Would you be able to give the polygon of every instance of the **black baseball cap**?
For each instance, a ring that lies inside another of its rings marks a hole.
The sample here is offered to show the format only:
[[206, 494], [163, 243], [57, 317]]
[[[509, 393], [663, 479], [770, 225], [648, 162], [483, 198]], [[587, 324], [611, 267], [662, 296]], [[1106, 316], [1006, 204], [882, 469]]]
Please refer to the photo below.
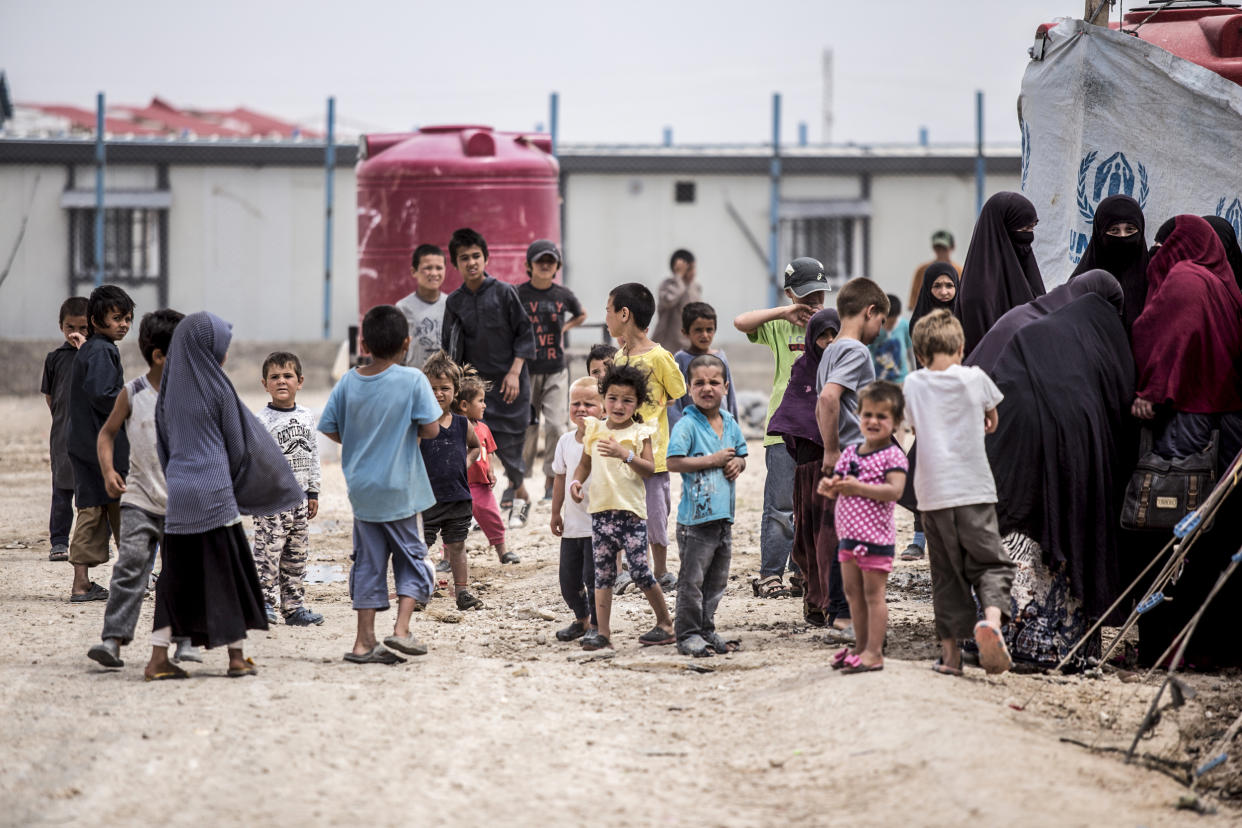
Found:
[[814, 258], [806, 257], [799, 257], [790, 262], [785, 270], [784, 287], [800, 298], [817, 291], [827, 291], [831, 289], [827, 281], [822, 263]]
[[526, 253], [526, 262], [531, 263], [546, 255], [551, 255], [560, 263], [562, 258], [558, 248], [552, 241], [544, 239], [538, 239], [530, 244]]

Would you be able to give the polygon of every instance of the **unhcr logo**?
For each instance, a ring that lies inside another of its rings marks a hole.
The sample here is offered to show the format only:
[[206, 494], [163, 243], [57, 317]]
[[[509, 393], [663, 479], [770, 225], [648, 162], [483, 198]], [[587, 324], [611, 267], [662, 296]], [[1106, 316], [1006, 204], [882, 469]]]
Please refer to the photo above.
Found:
[[1230, 223], [1238, 237], [1242, 239], [1242, 200], [1234, 198], [1230, 204], [1227, 196], [1221, 198], [1215, 210], [1215, 215], [1224, 219]]
[[1088, 228], [1086, 232], [1070, 229], [1069, 260], [1075, 264], [1080, 261], [1090, 241], [1090, 226], [1093, 222], [1096, 208], [1102, 199], [1114, 195], [1124, 195], [1132, 197], [1145, 209], [1149, 193], [1148, 173], [1142, 163], [1131, 164], [1123, 152], [1115, 152], [1097, 164], [1100, 151], [1094, 150], [1085, 154], [1079, 166], [1077, 189], [1077, 208], [1080, 216]]

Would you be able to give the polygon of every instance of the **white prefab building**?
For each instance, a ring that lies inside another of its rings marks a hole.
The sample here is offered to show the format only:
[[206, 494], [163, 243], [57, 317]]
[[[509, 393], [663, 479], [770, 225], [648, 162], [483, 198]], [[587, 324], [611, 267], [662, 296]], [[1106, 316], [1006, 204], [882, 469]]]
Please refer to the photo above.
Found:
[[[325, 146], [318, 142], [136, 140], [108, 142], [105, 172], [104, 281], [122, 285], [134, 298], [140, 313], [166, 305], [188, 312], [207, 308], [232, 322], [237, 340], [308, 341], [322, 338], [325, 288]], [[88, 140], [0, 140], [0, 338], [56, 338], [57, 311], [65, 296], [89, 294], [96, 276], [94, 143]], [[331, 299], [331, 334], [342, 339], [357, 317], [354, 145], [339, 145], [336, 152]]]
[[[324, 145], [316, 142], [196, 141], [159, 139], [109, 140], [107, 150], [104, 248], [105, 280], [125, 286], [142, 311], [165, 305], [187, 312], [206, 308], [233, 322], [237, 341], [309, 341], [322, 338], [324, 312]], [[666, 275], [668, 256], [679, 247], [695, 252], [704, 299], [717, 307], [722, 342], [741, 340], [728, 322], [735, 314], [770, 303], [769, 245], [772, 198], [769, 149], [613, 148], [561, 145], [565, 279], [582, 301], [594, 324], [601, 321], [609, 288], [625, 281], [642, 281], [654, 289]], [[785, 148], [777, 203], [780, 268], [793, 256], [819, 257], [836, 282], [866, 274], [905, 300], [914, 266], [930, 258], [929, 234], [947, 228], [958, 238], [957, 260], [962, 261], [973, 224], [976, 202], [973, 148], [877, 148]], [[0, 138], [0, 339], [55, 339], [57, 309], [65, 296], [89, 293], [95, 274], [94, 145], [90, 140]], [[340, 341], [358, 317], [354, 145], [338, 145], [336, 152], [330, 336]], [[988, 150], [986, 192], [1018, 188], [1021, 163], [1017, 147]]]
[[[718, 310], [718, 338], [726, 343], [743, 339], [728, 322], [742, 311], [769, 306], [772, 299], [769, 257], [772, 205], [770, 148], [718, 149], [667, 147], [643, 149], [574, 146], [561, 148], [566, 280], [595, 320], [600, 321], [610, 286], [636, 280], [654, 288], [668, 275], [668, 257], [679, 247], [694, 253], [705, 300]], [[957, 239], [956, 261], [963, 259], [977, 213], [974, 148], [901, 147], [887, 148], [782, 148], [777, 215], [778, 270], [798, 255], [820, 258], [835, 285], [855, 276], [869, 276], [905, 302], [915, 267], [931, 258], [930, 235], [947, 228]], [[1020, 152], [1015, 148], [989, 148], [986, 160], [986, 194], [1020, 188]]]

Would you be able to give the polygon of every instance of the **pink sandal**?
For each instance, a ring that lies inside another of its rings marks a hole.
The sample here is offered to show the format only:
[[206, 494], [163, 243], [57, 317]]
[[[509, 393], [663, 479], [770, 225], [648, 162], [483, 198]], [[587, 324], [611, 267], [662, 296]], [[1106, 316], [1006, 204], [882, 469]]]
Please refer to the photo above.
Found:
[[830, 663], [831, 669], [838, 670], [844, 666], [847, 659], [852, 655], [849, 646], [846, 646], [834, 654]]
[[850, 654], [844, 660], [840, 670], [842, 674], [849, 674], [880, 671], [883, 670], [883, 661], [873, 665], [866, 665], [861, 661], [861, 657], [856, 654]]

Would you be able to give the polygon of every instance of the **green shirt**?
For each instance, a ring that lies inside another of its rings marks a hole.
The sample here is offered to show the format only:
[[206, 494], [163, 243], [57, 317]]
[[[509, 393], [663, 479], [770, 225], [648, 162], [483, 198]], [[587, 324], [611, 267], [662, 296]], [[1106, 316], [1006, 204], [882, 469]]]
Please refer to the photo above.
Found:
[[788, 384], [792, 365], [805, 352], [805, 327], [794, 325], [786, 319], [776, 319], [764, 323], [754, 331], [748, 334], [749, 342], [766, 344], [771, 349], [775, 364], [772, 390], [764, 425], [765, 436], [763, 446], [776, 445], [783, 443], [782, 437], [767, 435], [768, 423], [781, 402]]

